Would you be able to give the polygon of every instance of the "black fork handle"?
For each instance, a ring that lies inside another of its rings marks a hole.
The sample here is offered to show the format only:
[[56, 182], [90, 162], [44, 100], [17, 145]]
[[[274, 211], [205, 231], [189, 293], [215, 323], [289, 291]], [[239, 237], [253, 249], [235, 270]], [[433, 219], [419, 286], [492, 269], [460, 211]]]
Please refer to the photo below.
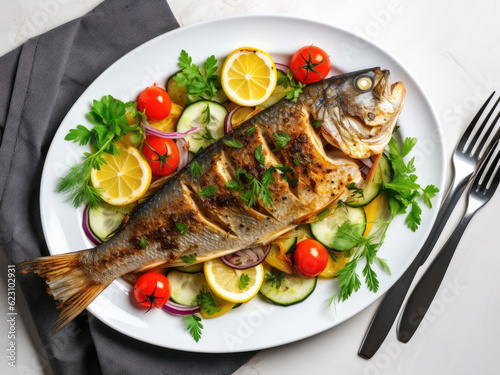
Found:
[[419, 281], [413, 290], [403, 310], [398, 326], [398, 340], [405, 343], [410, 340], [422, 321], [432, 302], [441, 284], [456, 249], [468, 224], [473, 216], [473, 214], [466, 214], [462, 219], [448, 240]]

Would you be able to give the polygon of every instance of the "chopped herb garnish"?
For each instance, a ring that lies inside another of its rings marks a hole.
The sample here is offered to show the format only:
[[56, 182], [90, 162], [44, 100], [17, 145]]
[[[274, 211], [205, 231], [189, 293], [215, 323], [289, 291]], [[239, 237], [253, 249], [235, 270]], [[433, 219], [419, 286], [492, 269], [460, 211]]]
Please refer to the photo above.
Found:
[[293, 160], [295, 165], [298, 166], [300, 166], [300, 161], [296, 156]]
[[302, 90], [306, 85], [299, 82], [294, 79], [292, 71], [288, 68], [286, 75], [281, 77], [277, 80], [277, 86], [280, 85], [285, 89], [290, 88], [289, 90], [285, 91], [285, 97], [295, 103], [303, 90]]
[[216, 140], [213, 136], [211, 131], [208, 127], [205, 127], [203, 132], [201, 136], [202, 138], [210, 141], [210, 143], [215, 142]]
[[248, 274], [244, 273], [242, 273], [239, 279], [238, 286], [238, 287], [240, 290], [244, 290], [248, 285], [250, 281]]
[[259, 145], [256, 150], [255, 153], [255, 157], [258, 162], [263, 165], [265, 165], [265, 159], [262, 153], [262, 145]]
[[275, 152], [279, 151], [285, 147], [290, 140], [290, 136], [287, 133], [282, 131], [279, 131], [274, 134], [274, 137], [276, 144], [277, 147], [271, 151]]
[[210, 106], [208, 103], [204, 111], [201, 113], [206, 115], [202, 121], [206, 124], [208, 125], [209, 124], [211, 119], [210, 110]]
[[326, 208], [317, 215], [318, 220], [321, 221], [330, 213], [330, 209], [328, 208]]
[[263, 175], [262, 182], [260, 182], [241, 168], [238, 168], [235, 173], [236, 179], [226, 182], [225, 187], [234, 191], [239, 191], [239, 195], [248, 207], [252, 207], [257, 202], [257, 198], [261, 198], [264, 203], [269, 206], [272, 206], [272, 202], [271, 191], [266, 188], [273, 179], [272, 174], [272, 170], [269, 174], [267, 170]]
[[180, 258], [183, 262], [187, 264], [191, 264], [197, 261], [197, 259], [196, 255], [192, 254], [191, 254], [184, 256], [180, 257]]
[[141, 239], [139, 243], [140, 247], [143, 249], [145, 249], [148, 245], [148, 244], [147, 240], [143, 237], [141, 237]]
[[192, 176], [192, 177], [196, 178], [200, 176], [201, 174], [201, 166], [197, 163], [199, 162], [193, 161], [191, 164], [190, 168], [190, 172]]
[[200, 292], [196, 298], [196, 301], [200, 306], [208, 315], [212, 315], [220, 311], [221, 309], [216, 305], [212, 296], [210, 292], [205, 292], [201, 290], [200, 291]]
[[281, 284], [286, 275], [287, 274], [281, 271], [273, 271], [277, 273], [272, 273], [266, 270], [265, 273], [265, 281], [267, 282], [271, 282], [271, 286], [275, 287], [275, 284], [278, 290], [281, 286]]
[[223, 141], [228, 147], [237, 148], [242, 148], [243, 146], [243, 144], [237, 140], [232, 139], [230, 140], [223, 140]]
[[180, 223], [176, 222], [175, 224], [176, 228], [180, 231], [181, 235], [183, 235], [189, 231], [188, 226], [182, 223]]
[[207, 198], [212, 195], [217, 191], [217, 185], [210, 185], [206, 187], [199, 191], [198, 190], [198, 195], [203, 199]]
[[314, 128], [318, 128], [322, 126], [323, 122], [323, 120], [314, 120], [313, 122], [312, 120], [312, 125]]
[[202, 333], [203, 326], [201, 322], [201, 318], [196, 315], [193, 314], [182, 317], [186, 323], [186, 326], [191, 335], [196, 342], [200, 340]]
[[248, 129], [243, 133], [246, 135], [250, 135], [254, 133], [256, 129], [254, 125], [253, 127], [252, 127]]

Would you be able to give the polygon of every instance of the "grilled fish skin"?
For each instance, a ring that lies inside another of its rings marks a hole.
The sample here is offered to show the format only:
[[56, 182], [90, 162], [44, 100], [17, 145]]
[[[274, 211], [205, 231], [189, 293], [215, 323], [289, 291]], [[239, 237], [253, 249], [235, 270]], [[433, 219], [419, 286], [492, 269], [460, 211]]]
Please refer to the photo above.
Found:
[[[34, 272], [45, 278], [54, 299], [60, 302], [61, 313], [54, 326], [55, 332], [68, 323], [82, 311], [115, 279], [130, 272], [153, 267], [160, 264], [171, 266], [182, 265], [181, 256], [194, 254], [200, 262], [227, 254], [256, 244], [267, 243], [301, 223], [305, 222], [326, 207], [350, 196], [348, 187], [352, 182], [359, 184], [362, 180], [359, 168], [352, 158], [367, 157], [369, 153], [382, 152], [388, 141], [401, 108], [394, 109], [388, 102], [395, 103], [396, 99], [387, 94], [388, 72], [376, 68], [326, 79], [306, 87], [296, 103], [283, 100], [253, 117], [224, 137], [197, 154], [194, 159], [202, 168], [201, 177], [195, 178], [190, 174], [190, 164], [169, 180], [144, 203], [131, 213], [115, 236], [95, 248], [61, 255], [31, 259], [16, 265], [23, 273]], [[273, 205], [266, 204], [259, 196], [252, 207], [247, 206], [237, 190], [227, 188], [225, 183], [235, 179], [236, 170], [242, 169], [255, 180], [260, 181], [267, 169], [284, 165], [294, 171], [288, 175], [296, 179], [296, 183], [289, 183], [280, 170], [273, 170], [274, 180], [268, 185]], [[322, 132], [327, 133], [329, 141], [345, 153], [330, 153], [325, 150], [318, 132], [310, 123], [314, 120], [323, 121]], [[354, 88], [355, 78], [361, 74], [368, 74], [374, 77], [373, 90], [361, 93]], [[290, 140], [281, 150], [277, 151], [276, 136], [281, 132], [287, 133]], [[207, 198], [197, 193], [209, 186], [217, 186], [216, 192]], [[226, 145], [224, 139], [234, 139], [244, 144], [243, 148], [233, 148]], [[260, 145], [264, 159], [264, 165], [256, 159], [255, 153]], [[350, 128], [354, 114], [363, 128], [361, 132], [358, 127]], [[175, 223], [183, 223], [189, 230], [182, 235]], [[371, 137], [363, 137], [368, 128], [373, 129]], [[146, 248], [141, 247], [141, 239], [147, 240]]]

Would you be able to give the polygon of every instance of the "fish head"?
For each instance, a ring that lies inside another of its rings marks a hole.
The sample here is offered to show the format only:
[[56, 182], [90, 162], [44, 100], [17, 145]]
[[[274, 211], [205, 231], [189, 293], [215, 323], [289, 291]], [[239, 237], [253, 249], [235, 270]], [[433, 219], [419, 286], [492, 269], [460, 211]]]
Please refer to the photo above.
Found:
[[325, 90], [325, 107], [323, 113], [323, 119], [322, 132], [328, 142], [344, 151], [350, 157], [359, 159], [382, 153], [389, 141], [405, 101], [405, 89], [402, 82], [390, 84], [390, 71], [373, 68], [345, 74], [328, 79], [327, 86]]

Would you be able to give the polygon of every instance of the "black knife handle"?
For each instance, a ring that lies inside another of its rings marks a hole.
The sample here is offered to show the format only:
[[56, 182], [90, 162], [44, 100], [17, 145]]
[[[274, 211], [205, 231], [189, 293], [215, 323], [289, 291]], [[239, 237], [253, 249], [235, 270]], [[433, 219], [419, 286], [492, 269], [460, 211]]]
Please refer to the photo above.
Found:
[[398, 340], [405, 343], [409, 341], [419, 326], [432, 302], [442, 282], [454, 253], [465, 229], [473, 215], [465, 215], [451, 236], [421, 278], [412, 292], [405, 306], [399, 322], [397, 332]]
[[375, 354], [385, 339], [393, 324], [397, 316], [405, 298], [408, 290], [419, 268], [423, 253], [419, 253], [415, 259], [396, 283], [389, 289], [377, 310], [368, 328], [358, 353], [362, 358], [369, 359]]
[[455, 180], [453, 183], [441, 206], [430, 233], [420, 251], [423, 255], [420, 265], [423, 265], [427, 259], [435, 245], [443, 229], [455, 207], [458, 201], [462, 195], [472, 174], [472, 173], [461, 180], [454, 186]]

